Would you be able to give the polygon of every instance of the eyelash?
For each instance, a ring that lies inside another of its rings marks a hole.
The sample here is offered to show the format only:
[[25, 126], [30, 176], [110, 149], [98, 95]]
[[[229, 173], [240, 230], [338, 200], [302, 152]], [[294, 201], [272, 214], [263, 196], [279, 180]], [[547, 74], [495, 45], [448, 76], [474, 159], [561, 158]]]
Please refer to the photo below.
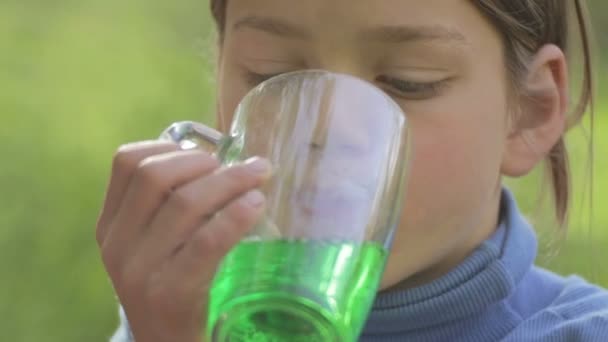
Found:
[[379, 76], [375, 80], [391, 88], [386, 90], [392, 94], [402, 98], [414, 100], [419, 99], [426, 99], [438, 95], [448, 80], [443, 80], [428, 82], [422, 82], [408, 81], [388, 76]]
[[[407, 99], [415, 100], [418, 99], [426, 99], [437, 95], [442, 89], [447, 81], [448, 80], [444, 80], [429, 82], [420, 82], [408, 81], [388, 76], [383, 75], [376, 78], [376, 81], [385, 85], [384, 89], [387, 85], [390, 89], [385, 89], [385, 90], [393, 95]], [[273, 77], [280, 75], [282, 73], [270, 74], [262, 74], [251, 72], [247, 72], [247, 81], [251, 86], [255, 86]]]

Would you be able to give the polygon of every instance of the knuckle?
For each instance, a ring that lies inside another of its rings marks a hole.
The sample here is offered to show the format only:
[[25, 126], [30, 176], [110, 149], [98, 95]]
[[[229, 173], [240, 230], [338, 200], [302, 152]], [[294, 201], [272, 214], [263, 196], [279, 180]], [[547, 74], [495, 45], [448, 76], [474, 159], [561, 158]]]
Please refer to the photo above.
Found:
[[117, 259], [116, 254], [112, 249], [105, 245], [101, 249], [101, 258], [104, 265], [107, 271], [111, 278], [115, 278], [118, 273], [119, 275], [119, 263]]
[[138, 163], [137, 169], [135, 172], [134, 178], [137, 183], [146, 187], [150, 187], [164, 192], [169, 191], [171, 187], [168, 177], [165, 176], [163, 168], [156, 163], [152, 159], [147, 158]]
[[222, 255], [228, 252], [237, 242], [241, 240], [250, 229], [255, 224], [258, 214], [255, 210], [247, 207], [238, 208], [238, 206], [233, 203], [230, 207], [218, 213], [212, 223], [214, 227], [210, 229], [201, 236], [197, 242], [197, 246], [200, 251], [217, 255]]
[[203, 165], [207, 166], [208, 168], [215, 169], [220, 167], [221, 165], [220, 161], [217, 158], [210, 154], [206, 152], [198, 150], [196, 150], [196, 152], [200, 159], [200, 163]]
[[133, 150], [135, 145], [135, 143], [133, 142], [128, 142], [130, 143], [125, 143], [120, 145], [117, 149], [117, 154], [127, 153]]
[[197, 215], [201, 210], [196, 199], [185, 189], [178, 189], [170, 194], [168, 201], [170, 206], [175, 210], [180, 213], [185, 214]]
[[166, 152], [179, 150], [178, 145], [172, 143], [157, 141], [141, 141], [124, 144], [119, 146], [114, 155], [113, 162], [113, 168], [116, 170], [125, 170], [129, 171], [137, 168], [141, 160], [147, 156]]
[[230, 247], [225, 235], [221, 236], [219, 234], [215, 234], [210, 230], [206, 230], [196, 235], [193, 242], [194, 248], [194, 253], [196, 257], [204, 258], [210, 261], [210, 257], [219, 257], [226, 253], [223, 251], [229, 249]]
[[137, 159], [133, 149], [133, 144], [124, 144], [119, 147], [115, 153], [113, 159], [113, 168], [122, 170], [124, 169], [128, 170], [132, 169], [136, 167], [139, 161]]
[[243, 165], [239, 165], [226, 169], [226, 177], [233, 181], [235, 185], [240, 186], [246, 186], [255, 184], [258, 178]]
[[228, 192], [235, 193], [239, 192], [244, 191], [256, 185], [255, 178], [246, 170], [242, 167], [238, 166], [234, 166], [223, 170], [219, 173], [218, 181]]
[[110, 233], [114, 228], [114, 224], [113, 220], [103, 219], [101, 214], [98, 218], [96, 225], [95, 235], [98, 246], [102, 251], [106, 239]]
[[234, 201], [229, 207], [227, 207], [222, 214], [223, 219], [227, 225], [236, 226], [250, 225], [254, 223], [255, 218], [258, 211], [250, 206], [241, 199]]

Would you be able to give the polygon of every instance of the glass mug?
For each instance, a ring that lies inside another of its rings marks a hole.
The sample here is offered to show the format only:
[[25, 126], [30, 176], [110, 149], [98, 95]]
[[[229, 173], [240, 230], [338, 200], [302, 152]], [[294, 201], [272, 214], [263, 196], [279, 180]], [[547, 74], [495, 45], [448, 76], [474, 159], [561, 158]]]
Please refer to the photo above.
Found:
[[202, 148], [215, 154], [225, 166], [256, 156], [267, 158], [273, 166], [273, 175], [261, 189], [268, 200], [264, 216], [249, 235], [235, 246], [221, 262], [210, 289], [207, 338], [212, 341], [355, 341], [359, 336], [373, 303], [402, 207], [402, 197], [408, 172], [408, 133], [405, 116], [398, 105], [382, 91], [371, 84], [351, 76], [319, 70], [309, 70], [284, 74], [265, 81], [249, 92], [238, 105], [229, 134], [225, 135], [196, 122], [177, 122], [166, 129], [160, 138], [177, 142], [184, 148]]

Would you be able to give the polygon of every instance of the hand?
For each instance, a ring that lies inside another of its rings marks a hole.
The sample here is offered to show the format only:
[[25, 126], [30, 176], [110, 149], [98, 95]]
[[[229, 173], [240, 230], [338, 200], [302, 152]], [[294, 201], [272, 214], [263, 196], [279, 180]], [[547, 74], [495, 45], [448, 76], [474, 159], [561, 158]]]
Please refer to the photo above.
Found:
[[125, 311], [135, 338], [139, 342], [169, 341], [174, 342], [199, 342], [206, 323], [208, 290], [218, 264], [226, 253], [249, 232], [260, 217], [265, 204], [264, 196], [257, 189], [270, 175], [269, 163], [257, 157], [239, 165], [224, 168], [213, 156], [198, 150], [181, 151], [176, 144], [156, 141], [127, 144], [117, 151], [105, 200], [97, 225], [97, 240], [101, 250], [103, 262]]

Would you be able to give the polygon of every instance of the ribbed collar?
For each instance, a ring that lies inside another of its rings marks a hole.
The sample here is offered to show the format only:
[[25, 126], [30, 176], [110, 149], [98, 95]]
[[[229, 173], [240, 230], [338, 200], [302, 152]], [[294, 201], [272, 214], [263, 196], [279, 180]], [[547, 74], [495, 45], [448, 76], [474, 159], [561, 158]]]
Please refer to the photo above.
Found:
[[378, 294], [363, 334], [378, 335], [400, 333], [407, 335], [408, 331], [418, 330], [460, 320], [488, 309], [491, 305], [503, 300], [513, 292], [524, 275], [531, 267], [535, 259], [537, 242], [534, 232], [519, 211], [512, 194], [507, 190], [503, 190], [501, 202], [501, 222], [494, 234], [484, 242], [461, 264], [444, 276], [426, 285], [416, 288]]

